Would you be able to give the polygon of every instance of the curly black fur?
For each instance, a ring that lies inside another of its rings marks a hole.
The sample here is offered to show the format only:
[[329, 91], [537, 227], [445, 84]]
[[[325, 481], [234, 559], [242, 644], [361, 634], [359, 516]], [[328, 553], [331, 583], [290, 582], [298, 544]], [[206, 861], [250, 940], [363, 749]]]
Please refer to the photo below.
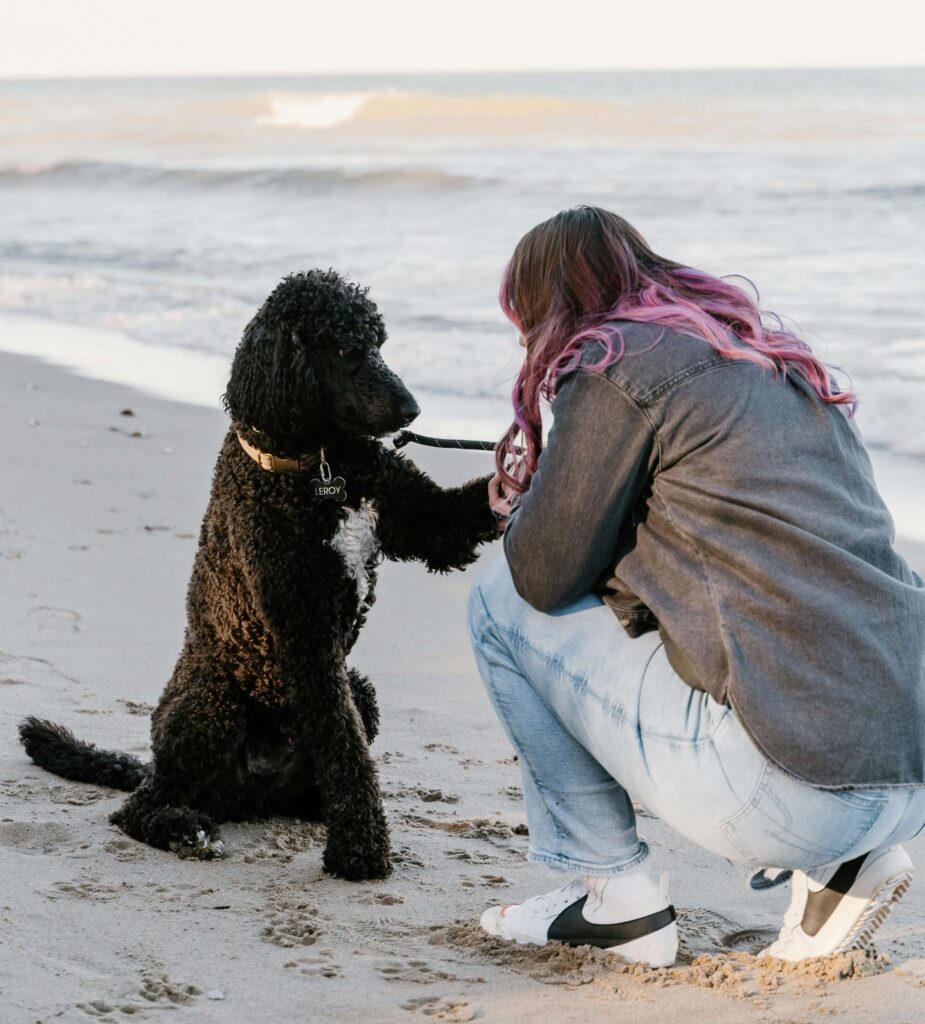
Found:
[[93, 745], [78, 740], [67, 728], [30, 716], [20, 726], [20, 737], [28, 755], [40, 766], [62, 777], [76, 781], [93, 781], [119, 790], [132, 791], [140, 785], [146, 774], [146, 766], [136, 758], [120, 752], [101, 751]]
[[[331, 542], [351, 508], [373, 503], [379, 555], [395, 560], [419, 559], [437, 573], [463, 567], [475, 560], [477, 545], [498, 535], [488, 504], [485, 477], [453, 489], [442, 489], [410, 462], [376, 439], [408, 424], [419, 411], [410, 393], [380, 358], [386, 329], [367, 293], [331, 271], [313, 271], [285, 277], [248, 325], [234, 358], [224, 402], [233, 422], [218, 457], [187, 596], [187, 630], [177, 666], [152, 716], [153, 763], [146, 767], [126, 755], [98, 751], [57, 726], [31, 718], [21, 725], [22, 742], [35, 762], [64, 777], [135, 790], [111, 819], [136, 840], [204, 858], [218, 853], [216, 821], [255, 819], [277, 813], [326, 822], [329, 831], [323, 866], [330, 872], [350, 879], [383, 878], [389, 871], [388, 832], [369, 746], [379, 725], [373, 684], [345, 664], [374, 598], [375, 551], [364, 564], [369, 583], [366, 595]], [[323, 451], [335, 474], [346, 478], [346, 505], [314, 497], [313, 472], [271, 473], [260, 468], [239, 446], [236, 431], [261, 450], [289, 458]]]

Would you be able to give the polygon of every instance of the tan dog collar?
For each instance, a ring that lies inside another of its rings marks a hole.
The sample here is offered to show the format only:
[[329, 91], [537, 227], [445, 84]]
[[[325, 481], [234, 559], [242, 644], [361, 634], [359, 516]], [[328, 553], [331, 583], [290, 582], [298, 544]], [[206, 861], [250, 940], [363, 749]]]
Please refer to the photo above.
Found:
[[[307, 455], [303, 455], [297, 458], [287, 458], [274, 455], [260, 450], [249, 444], [238, 432], [236, 435], [241, 446], [245, 453], [263, 469], [272, 473], [295, 472], [310, 470], [319, 462], [318, 457]], [[324, 463], [323, 450], [319, 461]]]

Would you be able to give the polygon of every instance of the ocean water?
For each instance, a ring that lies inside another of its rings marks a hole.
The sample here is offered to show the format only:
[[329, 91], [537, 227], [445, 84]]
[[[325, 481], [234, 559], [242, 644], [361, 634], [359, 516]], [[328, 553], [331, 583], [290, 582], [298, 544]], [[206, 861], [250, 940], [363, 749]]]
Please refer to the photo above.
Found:
[[0, 82], [0, 310], [108, 331], [113, 353], [133, 360], [126, 337], [160, 354], [189, 349], [219, 366], [230, 356], [248, 319], [281, 276], [293, 270], [332, 266], [368, 286], [389, 328], [388, 360], [417, 392], [425, 414], [446, 407], [500, 427], [521, 350], [495, 299], [501, 269], [521, 233], [560, 209], [584, 202], [607, 206], [632, 221], [660, 253], [716, 273], [746, 275], [758, 286], [762, 305], [792, 320], [824, 359], [842, 368], [862, 397], [858, 421], [870, 446], [925, 459], [925, 69], [877, 71], [683, 72]]

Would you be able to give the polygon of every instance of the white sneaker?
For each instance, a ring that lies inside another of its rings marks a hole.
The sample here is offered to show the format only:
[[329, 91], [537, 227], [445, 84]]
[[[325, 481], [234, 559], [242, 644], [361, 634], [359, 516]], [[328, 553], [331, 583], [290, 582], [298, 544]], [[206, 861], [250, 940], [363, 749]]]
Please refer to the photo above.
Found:
[[913, 862], [901, 846], [879, 848], [852, 860], [810, 872], [794, 871], [792, 897], [778, 939], [758, 956], [768, 955], [790, 961], [835, 954], [868, 946], [873, 935], [908, 889], [914, 874]]
[[675, 962], [678, 944], [675, 908], [668, 901], [666, 877], [661, 885], [657, 885], [645, 869], [641, 868], [626, 874], [609, 878], [576, 878], [552, 892], [526, 900], [523, 904], [489, 908], [481, 916], [480, 925], [488, 934], [524, 944], [546, 945], [547, 941], [556, 940], [573, 946], [590, 945], [617, 953], [629, 962], [643, 962], [655, 967], [667, 967]]

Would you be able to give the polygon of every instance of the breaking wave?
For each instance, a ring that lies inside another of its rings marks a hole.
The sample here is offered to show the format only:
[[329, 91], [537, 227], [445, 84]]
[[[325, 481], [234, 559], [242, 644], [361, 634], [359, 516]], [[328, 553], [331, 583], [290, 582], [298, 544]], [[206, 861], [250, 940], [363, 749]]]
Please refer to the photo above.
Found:
[[84, 187], [114, 187], [238, 188], [277, 190], [315, 188], [359, 188], [458, 189], [491, 182], [491, 178], [447, 172], [425, 167], [377, 168], [361, 170], [297, 166], [282, 167], [276, 166], [238, 168], [209, 166], [172, 166], [92, 161], [63, 161], [40, 165], [0, 167], [0, 183], [9, 185], [52, 184], [72, 184]]
[[310, 129], [322, 129], [336, 126], [352, 119], [366, 103], [372, 94], [362, 92], [358, 93], [304, 94], [279, 94], [271, 96], [269, 100], [270, 110], [254, 118], [254, 123], [260, 126], [295, 127]]
[[272, 127], [317, 131], [342, 127], [349, 124], [372, 130], [394, 130], [441, 134], [511, 131], [520, 134], [548, 127], [553, 122], [561, 124], [564, 117], [585, 124], [614, 109], [610, 103], [595, 99], [533, 95], [474, 94], [409, 91], [393, 87], [379, 90], [348, 92], [297, 92], [271, 93], [265, 100], [266, 108], [253, 118], [253, 124], [260, 128]]

